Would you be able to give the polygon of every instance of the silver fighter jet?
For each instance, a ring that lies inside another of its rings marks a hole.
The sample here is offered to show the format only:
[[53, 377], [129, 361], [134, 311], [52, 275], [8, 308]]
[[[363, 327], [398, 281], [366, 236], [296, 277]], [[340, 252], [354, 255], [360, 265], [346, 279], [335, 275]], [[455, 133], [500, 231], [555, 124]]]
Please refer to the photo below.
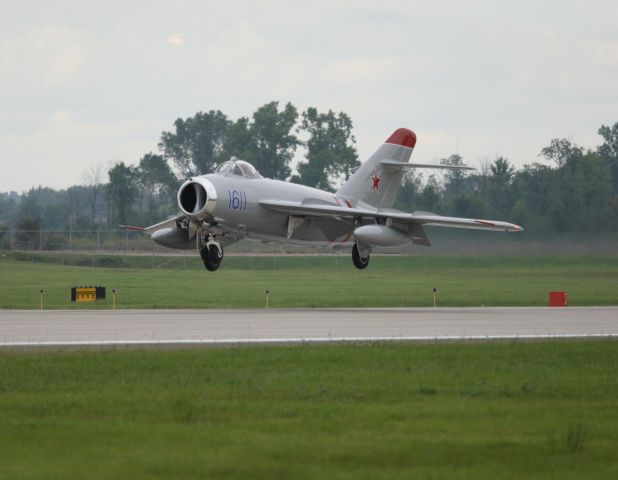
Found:
[[405, 172], [412, 168], [470, 169], [465, 167], [408, 163], [416, 142], [416, 135], [411, 130], [400, 128], [394, 132], [336, 193], [321, 190], [287, 182], [263, 178], [251, 164], [233, 157], [217, 167], [214, 173], [190, 178], [178, 189], [177, 200], [181, 211], [176, 217], [146, 228], [126, 227], [144, 231], [159, 245], [176, 249], [198, 249], [207, 270], [214, 271], [220, 267], [226, 246], [243, 238], [249, 238], [284, 243], [342, 245], [351, 247], [353, 264], [361, 270], [367, 267], [373, 247], [399, 247], [409, 244], [430, 245], [423, 226], [438, 226], [471, 229], [506, 231], [522, 231], [522, 227], [506, 222], [441, 216], [424, 212], [406, 213], [392, 207]]

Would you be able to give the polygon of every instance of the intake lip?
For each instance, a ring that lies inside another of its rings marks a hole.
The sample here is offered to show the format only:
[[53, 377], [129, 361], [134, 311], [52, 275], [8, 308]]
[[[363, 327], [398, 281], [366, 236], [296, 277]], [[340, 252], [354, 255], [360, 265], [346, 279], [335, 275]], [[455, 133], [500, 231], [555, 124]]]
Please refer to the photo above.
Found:
[[208, 180], [202, 177], [196, 177], [190, 179], [181, 186], [178, 192], [177, 197], [178, 205], [181, 211], [186, 215], [192, 218], [202, 218], [213, 214], [216, 205], [217, 195], [214, 185]]

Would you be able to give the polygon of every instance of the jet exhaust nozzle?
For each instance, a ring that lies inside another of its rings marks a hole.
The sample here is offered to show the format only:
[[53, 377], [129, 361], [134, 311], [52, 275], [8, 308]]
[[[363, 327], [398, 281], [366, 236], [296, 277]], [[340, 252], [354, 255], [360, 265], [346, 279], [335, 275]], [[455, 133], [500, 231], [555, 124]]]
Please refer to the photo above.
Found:
[[177, 199], [179, 207], [184, 214], [192, 218], [202, 218], [214, 212], [217, 198], [216, 190], [213, 184], [208, 179], [197, 177], [199, 178], [192, 178], [183, 184], [178, 191]]

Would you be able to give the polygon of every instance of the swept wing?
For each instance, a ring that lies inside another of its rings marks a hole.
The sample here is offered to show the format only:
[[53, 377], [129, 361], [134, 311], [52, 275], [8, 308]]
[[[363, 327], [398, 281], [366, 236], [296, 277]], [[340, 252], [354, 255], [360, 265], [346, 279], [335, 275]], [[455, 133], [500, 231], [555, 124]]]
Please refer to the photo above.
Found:
[[403, 212], [393, 209], [385, 209], [351, 208], [332, 205], [315, 204], [277, 200], [261, 200], [259, 204], [268, 209], [293, 215], [337, 217], [342, 218], [358, 218], [391, 219], [399, 223], [482, 230], [507, 231], [517, 232], [523, 230], [520, 226], [506, 222], [500, 221], [442, 216], [424, 212], [410, 213]]

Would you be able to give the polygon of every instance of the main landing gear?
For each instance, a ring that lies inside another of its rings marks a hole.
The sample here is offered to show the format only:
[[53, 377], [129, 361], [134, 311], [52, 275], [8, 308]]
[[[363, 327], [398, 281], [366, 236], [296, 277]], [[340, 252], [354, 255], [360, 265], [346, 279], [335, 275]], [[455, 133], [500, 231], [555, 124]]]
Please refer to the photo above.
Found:
[[352, 259], [354, 264], [356, 268], [361, 269], [365, 269], [368, 265], [370, 258], [370, 249], [362, 244], [359, 245], [359, 242], [355, 242], [352, 249]]
[[220, 266], [221, 262], [223, 258], [223, 249], [219, 242], [215, 238], [213, 235], [209, 235], [206, 240], [207, 241], [200, 246], [200, 254], [203, 261], [206, 269], [210, 271], [216, 271]]

